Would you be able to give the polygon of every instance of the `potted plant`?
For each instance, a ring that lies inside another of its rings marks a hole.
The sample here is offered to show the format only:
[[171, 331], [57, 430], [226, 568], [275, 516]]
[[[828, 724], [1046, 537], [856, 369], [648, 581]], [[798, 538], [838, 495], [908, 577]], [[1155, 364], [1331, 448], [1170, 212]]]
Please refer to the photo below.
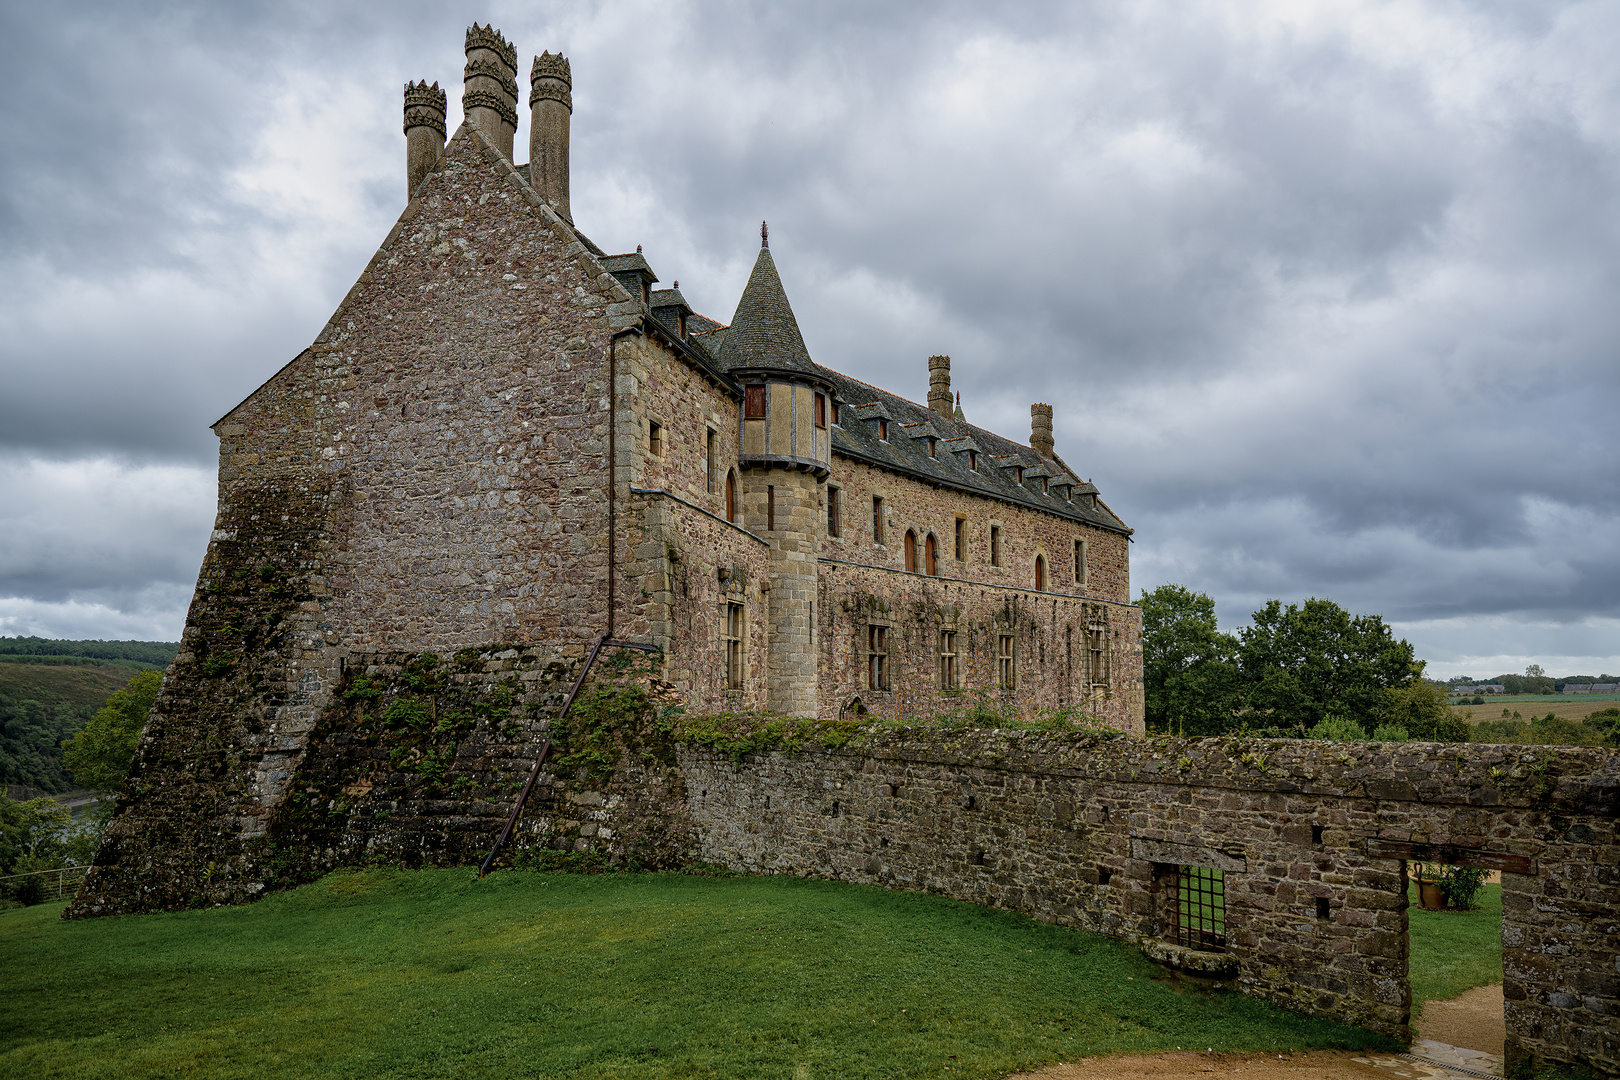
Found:
[[1426, 864], [1420, 862], [1415, 864], [1416, 878], [1420, 907], [1426, 910], [1443, 910], [1446, 905], [1444, 892], [1438, 879], [1430, 880], [1426, 877], [1427, 869]]

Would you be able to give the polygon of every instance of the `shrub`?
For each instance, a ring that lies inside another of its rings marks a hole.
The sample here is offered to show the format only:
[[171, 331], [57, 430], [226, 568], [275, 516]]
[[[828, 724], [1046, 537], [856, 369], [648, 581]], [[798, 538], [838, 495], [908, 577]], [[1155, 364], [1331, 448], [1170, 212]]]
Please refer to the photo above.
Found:
[[1313, 727], [1307, 736], [1312, 739], [1338, 741], [1364, 741], [1368, 738], [1365, 729], [1359, 724], [1345, 717], [1330, 715]]
[[1399, 726], [1387, 724], [1381, 724], [1374, 729], [1371, 737], [1372, 741], [1385, 742], [1409, 742], [1409, 736], [1406, 729]]
[[1475, 899], [1488, 872], [1479, 868], [1444, 865], [1440, 868], [1438, 883], [1449, 907], [1456, 910], [1470, 910], [1476, 907]]

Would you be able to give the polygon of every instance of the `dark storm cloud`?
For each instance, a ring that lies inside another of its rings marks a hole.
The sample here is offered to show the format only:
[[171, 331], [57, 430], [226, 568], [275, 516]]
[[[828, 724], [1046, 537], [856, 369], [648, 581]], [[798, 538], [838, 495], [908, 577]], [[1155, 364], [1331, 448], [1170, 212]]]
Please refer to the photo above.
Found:
[[[0, 448], [62, 462], [110, 454], [211, 472], [209, 423], [309, 342], [401, 207], [399, 83], [422, 76], [448, 86], [455, 124], [462, 27], [491, 18], [527, 56], [561, 47], [575, 70], [574, 209], [583, 228], [610, 251], [644, 245], [654, 267], [706, 313], [728, 319], [751, 262], [762, 217], [813, 354], [854, 375], [921, 399], [929, 353], [950, 352], [969, 418], [1018, 436], [1032, 399], [1055, 404], [1059, 450], [1137, 528], [1135, 583], [1182, 582], [1219, 598], [1223, 618], [1237, 622], [1267, 596], [1323, 595], [1400, 620], [1442, 661], [1620, 653], [1610, 617], [1620, 597], [1620, 450], [1612, 402], [1619, 400], [1620, 90], [1610, 60], [1620, 21], [1611, 5], [1120, 6], [624, 4], [584, 6], [295, 5], [6, 8], [7, 146], [28, 148], [0, 161], [0, 282], [17, 301], [0, 311], [0, 353], [13, 391], [0, 398]], [[92, 587], [70, 560], [22, 553], [4, 587], [41, 603], [69, 603]], [[132, 558], [112, 563], [103, 591], [185, 579]], [[161, 547], [172, 539], [136, 529], [133, 546]]]

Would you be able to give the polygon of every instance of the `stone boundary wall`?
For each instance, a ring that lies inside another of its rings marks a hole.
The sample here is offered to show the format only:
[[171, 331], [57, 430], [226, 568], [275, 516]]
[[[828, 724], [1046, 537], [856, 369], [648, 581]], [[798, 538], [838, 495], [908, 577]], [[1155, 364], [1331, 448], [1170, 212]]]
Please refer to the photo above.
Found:
[[680, 767], [702, 859], [751, 873], [788, 873], [932, 892], [1131, 940], [1161, 939], [1166, 868], [1178, 864], [1224, 868], [1228, 949], [1237, 989], [1292, 1008], [1410, 1040], [1405, 861], [1368, 853], [1408, 844], [1456, 844], [1453, 859], [1520, 857], [1534, 873], [1504, 873], [1504, 974], [1510, 1064], [1525, 1060], [1578, 1064], [1608, 1076], [1620, 1074], [1620, 872], [1615, 820], [1620, 799], [1620, 753], [1583, 748], [1410, 744], [1339, 744], [1280, 740], [1067, 739], [977, 731], [957, 736], [893, 737], [858, 750], [760, 754], [736, 766], [725, 755], [683, 750]]

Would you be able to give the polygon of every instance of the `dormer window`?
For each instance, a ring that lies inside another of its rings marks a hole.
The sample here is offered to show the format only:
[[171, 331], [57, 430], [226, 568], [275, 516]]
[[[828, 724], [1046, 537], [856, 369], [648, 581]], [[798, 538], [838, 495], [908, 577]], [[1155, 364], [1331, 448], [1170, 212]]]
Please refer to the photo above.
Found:
[[1049, 493], [1048, 478], [1044, 476], [1041, 479], [1041, 487], [1043, 494]]
[[1020, 485], [1023, 485], [1024, 481], [1024, 468], [1021, 466], [1015, 466], [1015, 482]]
[[678, 320], [678, 333], [682, 340], [686, 340], [688, 335], [687, 318], [686, 313], [680, 312]]
[[650, 284], [643, 278], [641, 285], [641, 299], [644, 306], [650, 303]]
[[888, 432], [887, 419], [879, 418], [876, 422], [876, 426], [878, 437], [881, 441], [887, 441]]
[[968, 466], [970, 470], [977, 471], [977, 453], [973, 450], [968, 450], [966, 457]]
[[926, 441], [928, 457], [932, 458], [937, 458], [937, 439], [930, 437]]

